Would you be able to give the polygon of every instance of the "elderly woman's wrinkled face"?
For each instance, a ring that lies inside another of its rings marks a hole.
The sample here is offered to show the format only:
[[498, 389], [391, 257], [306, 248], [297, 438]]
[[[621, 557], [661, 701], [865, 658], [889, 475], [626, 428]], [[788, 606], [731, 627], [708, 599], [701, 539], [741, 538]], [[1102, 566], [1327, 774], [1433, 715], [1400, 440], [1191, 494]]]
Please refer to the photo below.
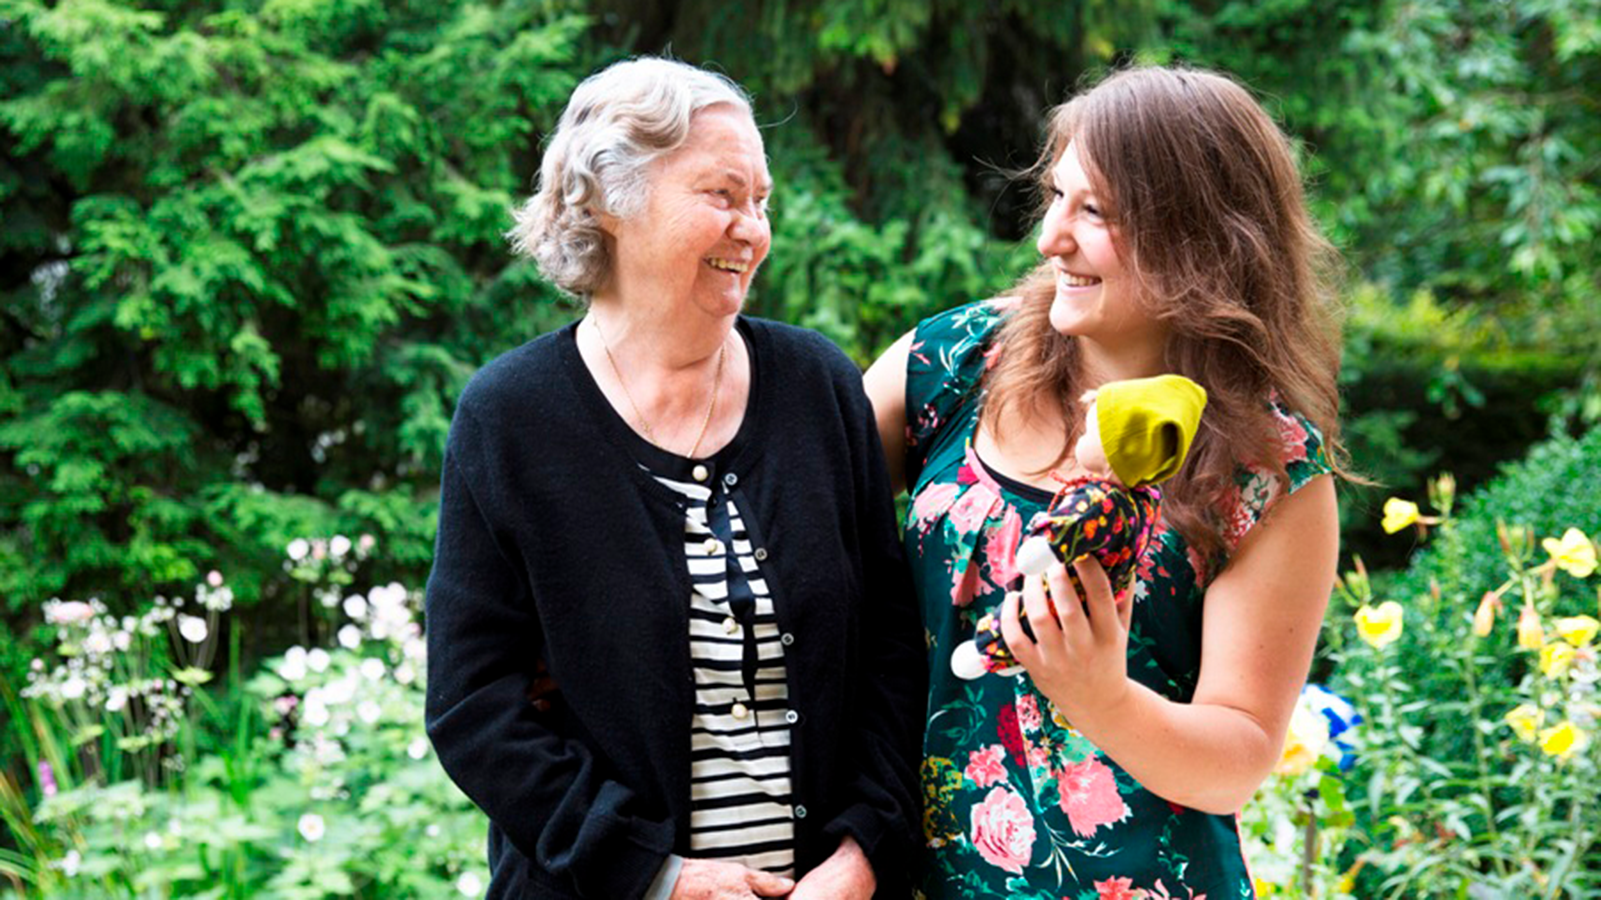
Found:
[[711, 106], [695, 114], [686, 144], [652, 164], [647, 205], [638, 215], [608, 224], [616, 248], [613, 287], [624, 302], [663, 302], [687, 312], [696, 310], [716, 318], [738, 313], [757, 268], [767, 255], [771, 235], [765, 207], [771, 188], [762, 139], [748, 113], [733, 106]]

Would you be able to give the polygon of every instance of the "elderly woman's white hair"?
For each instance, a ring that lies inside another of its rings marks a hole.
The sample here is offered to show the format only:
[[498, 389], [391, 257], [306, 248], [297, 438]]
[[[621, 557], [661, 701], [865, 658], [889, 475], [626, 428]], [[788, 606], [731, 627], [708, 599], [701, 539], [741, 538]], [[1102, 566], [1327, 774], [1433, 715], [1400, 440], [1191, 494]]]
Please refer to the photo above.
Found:
[[652, 56], [617, 63], [585, 79], [573, 93], [544, 154], [537, 192], [514, 213], [515, 225], [507, 234], [516, 252], [532, 258], [546, 277], [558, 287], [585, 298], [604, 285], [613, 265], [597, 213], [625, 219], [641, 210], [649, 192], [648, 167], [652, 161], [675, 150], [687, 140], [693, 114], [712, 105], [729, 104], [751, 112], [749, 96], [729, 78], [680, 62]]

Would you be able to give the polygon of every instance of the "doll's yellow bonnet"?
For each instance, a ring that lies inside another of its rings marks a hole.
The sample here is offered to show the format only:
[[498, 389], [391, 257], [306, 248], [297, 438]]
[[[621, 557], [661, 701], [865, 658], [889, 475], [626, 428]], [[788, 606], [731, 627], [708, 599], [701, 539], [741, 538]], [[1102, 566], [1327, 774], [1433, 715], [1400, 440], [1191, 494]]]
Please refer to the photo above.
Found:
[[1097, 422], [1106, 456], [1119, 480], [1129, 488], [1161, 482], [1172, 476], [1181, 468], [1197, 429], [1207, 400], [1206, 391], [1190, 379], [1174, 374], [1110, 382], [1096, 392]]

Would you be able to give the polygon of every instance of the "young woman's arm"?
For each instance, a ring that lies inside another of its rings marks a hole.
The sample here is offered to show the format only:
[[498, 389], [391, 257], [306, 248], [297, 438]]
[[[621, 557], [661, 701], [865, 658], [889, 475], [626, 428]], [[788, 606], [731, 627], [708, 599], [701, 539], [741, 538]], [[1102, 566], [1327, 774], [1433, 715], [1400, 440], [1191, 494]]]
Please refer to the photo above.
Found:
[[[1190, 703], [1174, 703], [1128, 677], [1126, 662], [1130, 600], [1116, 601], [1104, 572], [1092, 561], [1078, 565], [1088, 611], [1075, 602], [1057, 603], [1054, 616], [1036, 579], [1031, 579], [1021, 599], [1009, 599], [1003, 608], [1003, 636], [1044, 693], [1080, 732], [1151, 791], [1175, 803], [1212, 813], [1234, 813], [1248, 801], [1279, 759], [1290, 716], [1307, 673], [1335, 576], [1338, 548], [1338, 527], [1333, 478], [1324, 474], [1283, 499], [1243, 538], [1228, 567], [1206, 590], [1201, 667], [1197, 689]], [[1047, 576], [1054, 597], [1073, 596], [1064, 568], [1055, 566]], [[1030, 641], [1021, 629], [1018, 616], [1027, 616], [1039, 642]]]
[[873, 405], [878, 428], [888, 464], [892, 489], [897, 493], [905, 489], [906, 412], [905, 399], [908, 353], [915, 333], [909, 331], [899, 339], [872, 364], [864, 375], [864, 388]]

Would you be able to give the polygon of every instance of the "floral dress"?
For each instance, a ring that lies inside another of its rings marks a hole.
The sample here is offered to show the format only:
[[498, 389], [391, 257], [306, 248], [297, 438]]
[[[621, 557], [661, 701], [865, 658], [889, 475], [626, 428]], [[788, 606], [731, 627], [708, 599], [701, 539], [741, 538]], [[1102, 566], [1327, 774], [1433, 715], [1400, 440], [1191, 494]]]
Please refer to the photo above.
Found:
[[[977, 620], [996, 607], [1015, 574], [1014, 556], [1025, 522], [1050, 503], [1050, 491], [1012, 481], [986, 469], [971, 447], [983, 396], [976, 386], [992, 355], [991, 339], [1012, 302], [998, 299], [964, 306], [922, 322], [914, 335], [907, 370], [907, 470], [912, 496], [904, 535], [930, 647], [930, 692], [922, 769], [925, 808], [921, 896], [928, 898], [1013, 898], [1017, 900], [1126, 900], [1130, 898], [1238, 898], [1254, 896], [1234, 818], [1185, 808], [1151, 793], [1074, 729], [1024, 674], [964, 681], [951, 672], [950, 657], [957, 645], [973, 639]], [[1227, 556], [1206, 565], [1177, 534], [1159, 522], [1150, 548], [1137, 565], [1128, 651], [1129, 676], [1176, 702], [1190, 700], [1199, 675], [1205, 585]], [[1234, 547], [1287, 486], [1266, 471], [1241, 468], [1225, 517], [1226, 546]], [[1290, 491], [1329, 469], [1318, 431], [1303, 418], [1273, 405], [1281, 430]]]

